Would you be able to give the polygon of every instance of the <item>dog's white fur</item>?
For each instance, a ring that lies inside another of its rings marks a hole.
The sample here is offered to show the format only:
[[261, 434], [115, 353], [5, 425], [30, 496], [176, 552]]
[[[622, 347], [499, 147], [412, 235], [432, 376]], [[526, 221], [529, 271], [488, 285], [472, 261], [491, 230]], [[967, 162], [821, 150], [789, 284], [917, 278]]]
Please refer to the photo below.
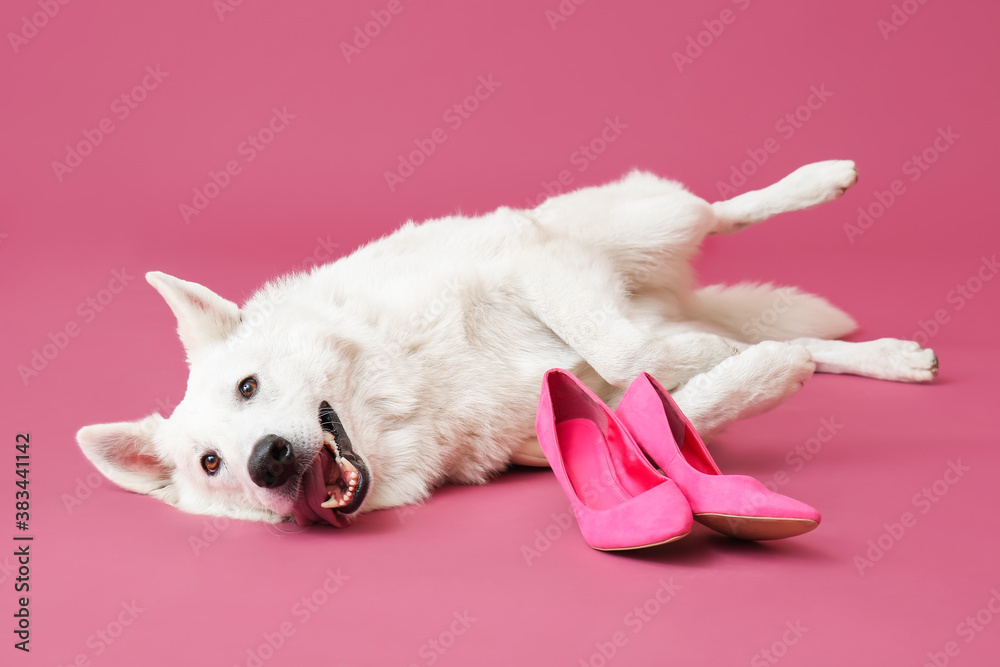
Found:
[[[838, 197], [857, 180], [852, 161], [828, 161], [804, 166], [770, 187], [710, 205], [678, 184], [637, 170], [616, 182], [553, 197], [533, 210], [501, 209], [475, 219], [456, 216], [412, 224], [331, 264], [266, 285], [242, 309], [201, 286], [155, 272], [146, 276], [174, 311], [191, 366], [187, 394], [168, 420], [156, 414], [137, 422], [85, 427], [77, 436], [82, 449], [106, 476], [127, 489], [156, 496], [189, 512], [274, 521], [289, 517], [293, 496], [255, 486], [246, 464], [255, 441], [267, 434], [280, 434], [310, 461], [322, 444], [317, 408], [324, 399], [332, 405], [374, 476], [363, 511], [421, 501], [440, 483], [483, 483], [512, 463], [545, 464], [532, 429], [540, 381], [547, 368], [562, 367], [573, 371], [612, 405], [633, 378], [647, 370], [673, 391], [680, 406], [704, 435], [771, 408], [790, 397], [815, 370], [913, 382], [931, 381], [938, 366], [933, 353], [911, 342], [886, 339], [861, 344], [833, 340], [854, 331], [854, 320], [818, 296], [768, 285], [696, 288], [688, 261], [706, 234], [730, 233], [779, 213], [809, 207]], [[235, 385], [249, 374], [260, 379], [258, 395], [241, 401]], [[210, 449], [224, 460], [220, 472], [209, 478], [198, 461]]]

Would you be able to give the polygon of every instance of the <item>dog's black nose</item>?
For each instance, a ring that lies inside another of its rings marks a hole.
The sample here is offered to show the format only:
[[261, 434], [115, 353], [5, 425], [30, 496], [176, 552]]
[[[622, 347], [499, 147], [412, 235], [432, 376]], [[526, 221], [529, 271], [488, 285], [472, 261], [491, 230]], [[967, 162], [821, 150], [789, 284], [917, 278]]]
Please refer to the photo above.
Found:
[[296, 458], [291, 443], [276, 435], [271, 434], [263, 437], [256, 443], [250, 456], [248, 468], [252, 480], [259, 486], [266, 488], [276, 488], [285, 484], [295, 471]]

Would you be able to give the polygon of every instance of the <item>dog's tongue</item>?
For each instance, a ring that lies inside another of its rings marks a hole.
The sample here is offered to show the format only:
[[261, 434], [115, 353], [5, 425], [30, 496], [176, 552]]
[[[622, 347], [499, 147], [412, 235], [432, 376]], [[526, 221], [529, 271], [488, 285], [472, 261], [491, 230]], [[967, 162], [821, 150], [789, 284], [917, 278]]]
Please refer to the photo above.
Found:
[[340, 528], [350, 526], [355, 520], [355, 515], [346, 515], [331, 508], [325, 508], [321, 506], [327, 496], [326, 481], [329, 471], [326, 467], [336, 465], [332, 458], [320, 452], [304, 476], [298, 498], [292, 511], [295, 520], [299, 525], [306, 526], [316, 523], [327, 523]]

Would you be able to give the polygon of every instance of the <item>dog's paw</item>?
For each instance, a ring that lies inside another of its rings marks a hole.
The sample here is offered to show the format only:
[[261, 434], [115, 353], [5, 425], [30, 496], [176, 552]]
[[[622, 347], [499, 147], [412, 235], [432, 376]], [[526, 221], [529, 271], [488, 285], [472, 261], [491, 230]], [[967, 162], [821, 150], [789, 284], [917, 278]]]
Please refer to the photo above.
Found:
[[747, 349], [743, 354], [753, 373], [754, 378], [767, 393], [777, 393], [786, 398], [800, 388], [815, 373], [816, 365], [808, 349], [801, 345], [772, 341], [764, 341]]
[[700, 372], [704, 369], [710, 369], [716, 367], [725, 360], [741, 352], [723, 337], [717, 335], [699, 332], [689, 332], [672, 336], [666, 340], [668, 346], [665, 352], [668, 360], [675, 359], [689, 359], [692, 366]]
[[802, 207], [808, 207], [836, 199], [857, 182], [857, 170], [854, 162], [849, 160], [829, 160], [805, 165], [786, 177], [788, 186], [792, 189], [793, 195]]
[[737, 419], [747, 418], [769, 411], [795, 394], [814, 373], [816, 366], [809, 351], [803, 346], [780, 342], [768, 341], [751, 346], [737, 356], [727, 359], [715, 369], [705, 374], [705, 384], [715, 380], [720, 387], [728, 387], [735, 404], [740, 406]]
[[750, 348], [743, 353], [747, 385], [753, 394], [753, 400], [748, 403], [740, 418], [745, 418], [766, 412], [783, 403], [802, 388], [804, 384], [815, 372], [816, 366], [809, 351], [804, 346], [772, 341], [765, 341]]
[[933, 350], [922, 348], [917, 342], [888, 338], [872, 341], [875, 358], [878, 362], [879, 368], [878, 378], [894, 381], [919, 383], [932, 381], [939, 371], [939, 362]]

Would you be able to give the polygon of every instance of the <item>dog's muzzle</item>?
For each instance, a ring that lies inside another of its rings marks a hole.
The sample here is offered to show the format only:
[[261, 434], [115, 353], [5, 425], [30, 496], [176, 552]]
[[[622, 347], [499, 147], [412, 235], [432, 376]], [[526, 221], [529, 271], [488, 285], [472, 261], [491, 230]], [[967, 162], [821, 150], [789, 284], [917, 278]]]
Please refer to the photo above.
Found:
[[343, 425], [329, 404], [324, 401], [319, 408], [319, 418], [324, 438], [323, 446], [304, 474], [297, 499], [292, 511], [297, 523], [307, 525], [318, 522], [325, 522], [338, 527], [346, 527], [355, 521], [355, 514], [360, 508], [371, 486], [371, 476], [366, 462], [354, 449]]

